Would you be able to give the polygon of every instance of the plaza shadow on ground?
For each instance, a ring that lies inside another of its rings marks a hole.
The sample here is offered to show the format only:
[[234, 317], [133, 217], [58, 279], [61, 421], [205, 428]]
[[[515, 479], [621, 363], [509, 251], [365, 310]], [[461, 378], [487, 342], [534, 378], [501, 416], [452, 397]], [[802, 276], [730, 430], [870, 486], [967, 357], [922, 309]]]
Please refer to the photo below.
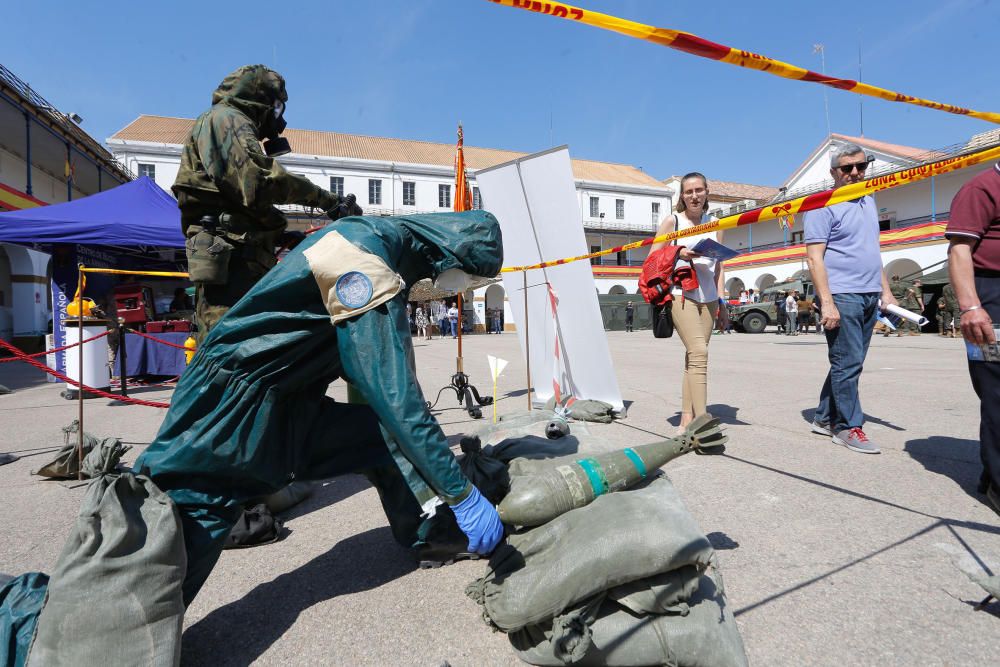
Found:
[[396, 547], [388, 527], [380, 527], [349, 537], [302, 566], [256, 587], [241, 599], [214, 610], [184, 632], [182, 648], [182, 665], [247, 665], [256, 660], [287, 631], [293, 626], [304, 611], [315, 605], [336, 597], [374, 589], [403, 576], [416, 569], [415, 562], [401, 549]]
[[[893, 423], [871, 415], [866, 413], [864, 416], [865, 423], [869, 423], [876, 424], [895, 431], [905, 431], [904, 428]], [[816, 410], [815, 408], [808, 408], [801, 411], [801, 414], [803, 418], [807, 423], [812, 424]]]
[[945, 436], [932, 436], [928, 438], [911, 440], [905, 443], [904, 451], [921, 464], [926, 470], [949, 478], [970, 495], [979, 501], [983, 501], [983, 496], [977, 492], [977, 487], [982, 470], [982, 466], [979, 453], [980, 444], [977, 440], [962, 439]]
[[[722, 404], [713, 404], [706, 406], [706, 411], [719, 420], [722, 424], [743, 426], [750, 424], [737, 418], [737, 414], [740, 408]], [[679, 426], [680, 422], [680, 412], [676, 413], [667, 419], [668, 423], [674, 426]]]

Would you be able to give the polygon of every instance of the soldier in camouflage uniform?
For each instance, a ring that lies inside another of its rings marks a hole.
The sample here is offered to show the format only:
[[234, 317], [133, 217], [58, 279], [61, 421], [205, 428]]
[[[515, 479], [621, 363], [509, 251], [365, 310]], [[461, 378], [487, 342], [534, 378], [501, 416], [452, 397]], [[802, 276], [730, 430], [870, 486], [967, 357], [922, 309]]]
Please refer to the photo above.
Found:
[[[924, 309], [922, 294], [922, 282], [916, 279], [905, 291], [903, 300], [900, 302], [900, 306], [916, 314], [921, 315]], [[920, 335], [921, 331], [919, 325], [908, 320], [903, 320], [899, 328], [899, 335], [903, 335], [903, 332], [908, 332], [908, 335]]]
[[[893, 275], [890, 280], [890, 291], [900, 305], [902, 307], [908, 287], [906, 283], [900, 280], [899, 275]], [[903, 325], [901, 323], [896, 330], [898, 336], [902, 336], [904, 331]], [[892, 331], [890, 328], [886, 327], [883, 333], [884, 337], [888, 337]]]
[[944, 285], [942, 297], [938, 300], [939, 313], [938, 311], [939, 331], [941, 336], [955, 337], [955, 328], [954, 323], [958, 316], [959, 307], [957, 297], [951, 284], [948, 283]]
[[288, 172], [273, 158], [290, 151], [287, 141], [279, 136], [286, 126], [282, 115], [288, 98], [282, 76], [261, 64], [242, 67], [226, 77], [213, 94], [212, 107], [198, 118], [183, 148], [179, 172], [172, 188], [180, 206], [182, 230], [187, 238], [189, 270], [196, 289], [195, 319], [201, 340], [215, 324], [276, 262], [274, 248], [285, 240], [287, 221], [276, 204], [297, 204], [326, 211], [333, 220], [345, 214], [361, 214], [361, 209], [300, 176]]

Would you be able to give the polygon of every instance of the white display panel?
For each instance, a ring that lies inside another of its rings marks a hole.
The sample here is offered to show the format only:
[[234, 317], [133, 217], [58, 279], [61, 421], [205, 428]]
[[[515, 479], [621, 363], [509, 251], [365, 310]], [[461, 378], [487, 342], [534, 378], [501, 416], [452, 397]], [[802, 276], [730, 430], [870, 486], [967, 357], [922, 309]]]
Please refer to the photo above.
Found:
[[[535, 403], [543, 403], [553, 396], [557, 377], [562, 396], [572, 395], [579, 399], [597, 399], [612, 404], [617, 412], [623, 412], [624, 407], [611, 359], [597, 298], [597, 290], [589, 261], [583, 260], [563, 265], [519, 273], [503, 273], [504, 284], [523, 352], [529, 358]], [[476, 172], [476, 180], [489, 210], [499, 219], [503, 236], [504, 266], [527, 265], [588, 253], [579, 209], [568, 148], [560, 147]], [[550, 284], [559, 298], [554, 319], [546, 284]], [[524, 292], [525, 281], [528, 295], [526, 320]], [[560, 358], [557, 364], [555, 350], [558, 336]]]

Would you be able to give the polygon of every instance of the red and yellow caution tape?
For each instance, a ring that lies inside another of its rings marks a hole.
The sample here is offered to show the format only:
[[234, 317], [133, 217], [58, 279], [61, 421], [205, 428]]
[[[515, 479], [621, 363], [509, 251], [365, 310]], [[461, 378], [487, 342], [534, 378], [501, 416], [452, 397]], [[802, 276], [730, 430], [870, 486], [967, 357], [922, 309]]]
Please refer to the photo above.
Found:
[[139, 275], [163, 277], [171, 277], [188, 278], [189, 274], [184, 272], [149, 271], [125, 270], [105, 268], [98, 268], [81, 266], [80, 271], [86, 273], [98, 273], [124, 275]]
[[716, 43], [686, 32], [656, 27], [576, 7], [558, 2], [545, 2], [534, 0], [489, 0], [494, 3], [558, 17], [616, 32], [698, 56], [768, 73], [782, 78], [812, 82], [855, 93], [889, 101], [916, 105], [960, 115], [969, 116], [1000, 124], [1000, 113], [982, 112], [923, 99], [849, 79], [832, 77], [773, 59], [766, 56]]
[[910, 184], [986, 162], [1000, 160], [1000, 146], [966, 155], [944, 159], [937, 162], [867, 179], [857, 183], [766, 206], [651, 238], [583, 255], [529, 265], [505, 267], [501, 269], [501, 273], [518, 272], [555, 266], [615, 253], [690, 236], [752, 224], [817, 209], [852, 200], [880, 191]]

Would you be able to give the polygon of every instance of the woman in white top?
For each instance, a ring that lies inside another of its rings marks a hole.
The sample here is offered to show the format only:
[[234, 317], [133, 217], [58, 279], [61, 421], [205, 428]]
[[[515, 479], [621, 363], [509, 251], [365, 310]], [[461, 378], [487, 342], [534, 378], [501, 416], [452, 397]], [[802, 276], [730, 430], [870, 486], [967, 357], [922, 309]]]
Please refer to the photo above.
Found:
[[[686, 349], [682, 389], [681, 430], [696, 417], [706, 412], [707, 392], [708, 345], [720, 302], [724, 277], [721, 263], [689, 250], [701, 239], [707, 237], [722, 243], [724, 233], [716, 231], [683, 238], [675, 242], [685, 247], [681, 248], [678, 262], [688, 262], [695, 270], [699, 284], [696, 290], [683, 291], [675, 286], [672, 314], [676, 330]], [[680, 195], [675, 214], [666, 216], [660, 224], [657, 236], [679, 229], [683, 230], [715, 219], [707, 215], [709, 189], [704, 175], [693, 171], [681, 178]], [[663, 246], [663, 242], [652, 245], [651, 252]]]

